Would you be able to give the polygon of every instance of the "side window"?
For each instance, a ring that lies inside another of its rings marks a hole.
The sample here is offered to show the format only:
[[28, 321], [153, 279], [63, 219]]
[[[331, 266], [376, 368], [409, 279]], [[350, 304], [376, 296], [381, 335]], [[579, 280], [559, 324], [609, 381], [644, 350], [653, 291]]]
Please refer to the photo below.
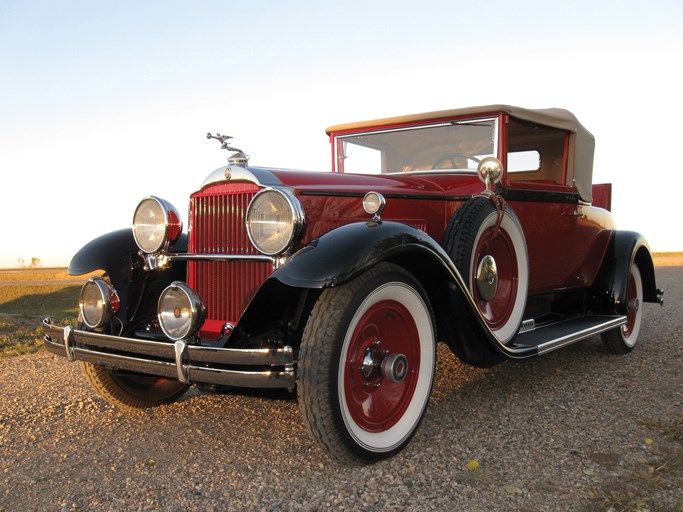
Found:
[[511, 118], [508, 125], [508, 146], [507, 161], [508, 178], [511, 183], [523, 182], [528, 184], [543, 185], [564, 185], [567, 165], [566, 158], [566, 146], [568, 142], [568, 133], [562, 130], [520, 121]]
[[540, 171], [540, 153], [536, 150], [531, 150], [525, 151], [508, 152], [507, 167], [509, 173], [522, 172], [536, 172]]

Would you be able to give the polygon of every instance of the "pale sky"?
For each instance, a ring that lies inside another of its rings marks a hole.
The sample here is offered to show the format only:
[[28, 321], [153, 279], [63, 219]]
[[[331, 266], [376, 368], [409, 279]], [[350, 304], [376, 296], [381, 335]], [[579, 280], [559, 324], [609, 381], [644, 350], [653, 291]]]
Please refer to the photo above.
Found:
[[484, 2], [450, 0], [238, 1], [233, 0], [171, 1], [68, 1], [0, 0], [0, 215], [4, 228], [0, 250], [0, 267], [15, 267], [18, 259], [40, 258], [43, 266], [66, 265], [80, 246], [103, 233], [130, 226], [135, 205], [150, 193], [171, 201], [187, 219], [188, 197], [211, 171], [225, 164], [227, 153], [205, 138], [206, 131], [228, 133], [251, 157], [250, 164], [330, 171], [330, 147], [324, 129], [330, 125], [373, 118], [502, 102], [528, 108], [569, 108], [596, 137], [594, 182], [613, 182], [613, 210], [619, 228], [643, 232], [654, 251], [683, 251], [677, 174], [683, 172], [679, 153], [682, 137], [683, 103], [680, 99], [683, 52], [683, 4], [680, 0], [620, 1], [493, 0]]

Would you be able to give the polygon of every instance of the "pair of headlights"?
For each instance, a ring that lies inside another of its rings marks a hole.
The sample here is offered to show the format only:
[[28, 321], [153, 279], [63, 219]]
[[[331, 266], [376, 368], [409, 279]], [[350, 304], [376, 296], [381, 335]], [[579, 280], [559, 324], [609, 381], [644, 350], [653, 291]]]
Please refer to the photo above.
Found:
[[[187, 338], [194, 335], [201, 326], [205, 318], [205, 308], [198, 295], [183, 282], [174, 282], [161, 293], [158, 301], [157, 316], [162, 330], [167, 337], [175, 341]], [[79, 306], [82, 320], [90, 329], [97, 329], [110, 322], [120, 306], [120, 300], [116, 291], [108, 282], [101, 278], [93, 277], [86, 282], [80, 291]]]
[[[257, 250], [266, 255], [277, 256], [288, 250], [300, 235], [304, 222], [304, 212], [297, 198], [287, 190], [273, 189], [265, 189], [254, 196], [247, 209], [245, 219], [247, 232], [250, 240]], [[165, 200], [152, 196], [142, 199], [135, 211], [133, 222], [133, 233], [136, 243], [143, 252], [150, 254], [167, 251], [182, 233], [182, 223], [178, 210]]]
[[[287, 190], [277, 189], [265, 189], [254, 196], [248, 207], [245, 218], [247, 231], [250, 241], [261, 253], [271, 256], [277, 256], [286, 252], [298, 239], [304, 227], [304, 212], [297, 198]], [[182, 233], [182, 222], [178, 211], [167, 201], [150, 195], [141, 201], [135, 211], [133, 222], [133, 233], [136, 243], [143, 252], [149, 254], [167, 251]], [[205, 316], [205, 308], [196, 292], [181, 282], [174, 282], [163, 291], [158, 302], [158, 319], [162, 330], [172, 340], [184, 339], [194, 335], [203, 323]], [[102, 278], [91, 278], [82, 288], [79, 300], [80, 311], [83, 322], [92, 329], [98, 329], [111, 321], [121, 305], [115, 289]], [[370, 191], [362, 201], [367, 213], [379, 215], [386, 203], [381, 194]]]
[[[292, 194], [285, 190], [265, 189], [257, 194], [250, 203], [246, 213], [246, 227], [249, 238], [257, 250], [267, 255], [275, 256], [283, 253], [292, 246], [300, 234], [304, 224], [304, 214], [299, 202]], [[135, 210], [133, 222], [133, 234], [137, 245], [145, 253], [150, 254], [167, 251], [182, 233], [182, 221], [177, 209], [167, 201], [150, 195], [141, 201]], [[159, 298], [157, 311], [159, 323], [163, 332], [172, 340], [185, 339], [195, 334], [204, 321], [205, 308], [196, 292], [182, 282], [174, 282], [162, 292]], [[79, 299], [79, 306], [82, 320], [90, 329], [99, 329], [110, 322], [120, 307], [120, 300], [116, 291], [107, 281], [101, 278], [92, 278], [82, 287]]]

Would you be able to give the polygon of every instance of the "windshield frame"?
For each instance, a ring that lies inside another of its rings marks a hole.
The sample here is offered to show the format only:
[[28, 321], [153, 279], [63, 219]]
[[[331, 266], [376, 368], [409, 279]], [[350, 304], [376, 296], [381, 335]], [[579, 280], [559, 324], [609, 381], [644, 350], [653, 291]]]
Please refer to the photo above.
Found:
[[491, 156], [500, 157], [501, 128], [502, 124], [500, 114], [488, 114], [474, 117], [447, 119], [441, 119], [415, 124], [372, 127], [341, 132], [332, 135], [333, 139], [332, 144], [333, 153], [332, 158], [333, 172], [350, 174], [367, 175], [404, 175], [446, 173], [475, 174], [477, 169], [463, 168], [419, 169], [394, 171], [375, 173], [369, 172], [365, 173], [355, 172], [349, 172], [344, 169], [345, 157], [345, 145], [350, 139], [367, 135], [386, 134], [394, 132], [405, 132], [451, 126], [474, 124], [484, 121], [493, 122], [492, 131], [492, 143], [493, 149]]

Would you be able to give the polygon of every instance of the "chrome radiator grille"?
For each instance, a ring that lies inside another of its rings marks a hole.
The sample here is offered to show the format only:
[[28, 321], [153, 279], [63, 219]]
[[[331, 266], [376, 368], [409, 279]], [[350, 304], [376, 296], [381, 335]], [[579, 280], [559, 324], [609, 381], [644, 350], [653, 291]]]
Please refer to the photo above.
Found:
[[[190, 214], [189, 252], [197, 254], [220, 254], [253, 255], [259, 254], [249, 241], [245, 225], [245, 216], [249, 202], [259, 189], [256, 185], [244, 183], [214, 185], [195, 194], [191, 199]], [[272, 264], [265, 262], [230, 261], [226, 262], [198, 261], [189, 261], [188, 266], [188, 284], [199, 294], [207, 308], [207, 325], [229, 322], [236, 323], [258, 288], [272, 272]]]

